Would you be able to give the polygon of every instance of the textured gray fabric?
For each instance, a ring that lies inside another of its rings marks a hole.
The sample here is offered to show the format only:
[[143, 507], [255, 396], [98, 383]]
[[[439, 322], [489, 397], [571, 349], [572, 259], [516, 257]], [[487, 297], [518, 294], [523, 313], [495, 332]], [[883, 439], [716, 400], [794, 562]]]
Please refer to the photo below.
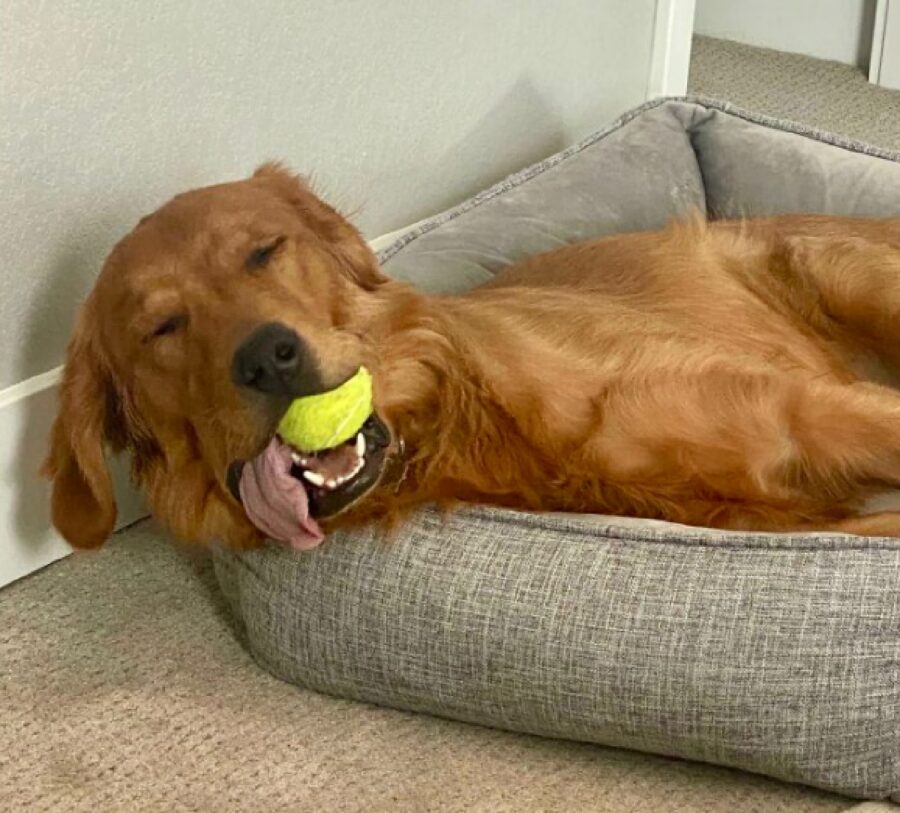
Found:
[[[225, 593], [247, 628], [249, 646], [260, 663], [284, 679], [326, 692], [516, 730], [615, 745], [735, 766], [864, 798], [900, 797], [900, 540], [837, 536], [734, 534], [608, 517], [536, 516], [479, 507], [443, 519], [425, 510], [389, 544], [370, 531], [335, 536], [322, 549], [299, 556], [278, 548], [239, 556], [219, 551], [216, 566]], [[692, 207], [717, 213], [799, 210], [900, 214], [900, 165], [894, 157], [796, 127], [758, 119], [724, 105], [683, 100], [647, 105], [586, 142], [519, 174], [425, 224], [381, 254], [387, 272], [439, 291], [459, 289], [486, 277], [514, 259], [568, 242], [617, 231], [651, 228]]]
[[715, 217], [732, 217], [791, 212], [818, 212], [854, 216], [879, 216], [900, 211], [900, 164], [887, 160], [873, 160], [873, 156], [890, 156], [879, 149], [867, 148], [869, 154], [843, 149], [792, 133], [769, 129], [762, 137], [757, 123], [712, 110], [693, 132], [692, 143], [703, 171], [709, 214]]
[[578, 241], [619, 232], [661, 228], [672, 217], [693, 209], [705, 211], [703, 182], [687, 129], [700, 109], [690, 105], [656, 105], [625, 116], [610, 127], [550, 159], [514, 175], [451, 210], [425, 222], [379, 254], [386, 270], [395, 278], [407, 280], [434, 293], [457, 292], [482, 282], [505, 266], [527, 256]]
[[898, 683], [900, 652], [900, 540], [710, 533], [659, 523], [630, 523], [608, 518], [527, 515], [474, 507], [445, 519], [431, 511], [421, 512], [398, 540], [388, 543], [374, 531], [335, 536], [325, 547], [300, 557], [283, 548], [216, 559], [219, 581], [244, 621], [252, 652], [262, 665], [283, 679], [328, 693], [520, 731], [597, 742], [736, 766], [857, 796], [881, 798], [900, 789], [900, 687]]

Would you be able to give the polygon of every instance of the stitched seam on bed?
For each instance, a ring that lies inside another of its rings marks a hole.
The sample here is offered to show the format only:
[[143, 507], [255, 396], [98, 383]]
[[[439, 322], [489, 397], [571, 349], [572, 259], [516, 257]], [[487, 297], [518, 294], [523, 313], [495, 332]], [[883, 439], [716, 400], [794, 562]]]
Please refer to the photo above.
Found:
[[689, 103], [713, 109], [746, 121], [773, 129], [809, 138], [818, 142], [841, 148], [856, 153], [860, 153], [896, 163], [900, 163], [900, 152], [881, 148], [864, 142], [787, 119], [782, 119], [750, 111], [726, 101], [700, 95], [691, 95], [682, 97], [670, 97], [665, 101]]

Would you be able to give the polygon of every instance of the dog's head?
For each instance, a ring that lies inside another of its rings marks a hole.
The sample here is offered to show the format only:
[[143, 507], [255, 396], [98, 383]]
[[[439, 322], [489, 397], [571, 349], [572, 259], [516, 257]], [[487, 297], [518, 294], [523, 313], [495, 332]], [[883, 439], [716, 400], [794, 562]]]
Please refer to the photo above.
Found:
[[[181, 194], [144, 220], [114, 248], [81, 312], [68, 352], [59, 408], [44, 472], [53, 480], [52, 514], [57, 529], [77, 548], [101, 545], [113, 528], [116, 510], [103, 448], [130, 450], [137, 482], [142, 485], [154, 512], [181, 537], [201, 540], [218, 537], [237, 545], [250, 545], [263, 538], [242, 510], [238, 485], [243, 465], [269, 448], [281, 415], [294, 398], [335, 388], [364, 364], [375, 371], [379, 363], [369, 339], [384, 287], [391, 285], [358, 232], [298, 179], [276, 165], [264, 165], [251, 178]], [[292, 471], [316, 518], [340, 513], [376, 486], [384, 467], [391, 436], [377, 412], [364, 428], [365, 464], [350, 481], [334, 489], [319, 489]]]

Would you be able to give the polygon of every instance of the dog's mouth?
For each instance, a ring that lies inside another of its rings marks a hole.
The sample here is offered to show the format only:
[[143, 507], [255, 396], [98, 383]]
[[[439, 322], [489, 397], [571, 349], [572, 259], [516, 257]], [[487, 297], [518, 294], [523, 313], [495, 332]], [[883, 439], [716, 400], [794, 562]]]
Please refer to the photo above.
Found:
[[377, 483], [386, 461], [386, 451], [390, 444], [390, 433], [382, 421], [374, 413], [366, 421], [357, 435], [339, 446], [311, 454], [304, 454], [290, 447], [292, 466], [289, 474], [302, 483], [307, 493], [310, 515], [319, 520], [333, 516], [344, 510], [366, 493]]
[[324, 537], [317, 521], [334, 516], [346, 510], [376, 486], [386, 465], [391, 439], [390, 432], [382, 420], [374, 412], [353, 438], [332, 448], [312, 453], [303, 453], [275, 435], [264, 450], [252, 460], [232, 462], [227, 473], [227, 484], [234, 497], [241, 502], [248, 517], [259, 529], [272, 538], [287, 542], [300, 549], [307, 549], [320, 543]]

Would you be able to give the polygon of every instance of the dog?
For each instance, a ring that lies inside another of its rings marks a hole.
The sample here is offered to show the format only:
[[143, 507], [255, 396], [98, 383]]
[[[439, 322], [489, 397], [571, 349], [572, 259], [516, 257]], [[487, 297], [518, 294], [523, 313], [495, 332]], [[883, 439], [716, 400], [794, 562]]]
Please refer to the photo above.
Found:
[[[145, 218], [112, 251], [78, 317], [69, 348], [44, 474], [51, 479], [53, 524], [75, 548], [100, 546], [114, 528], [116, 510], [104, 449], [130, 453], [133, 477], [157, 517], [181, 540], [246, 548], [262, 544], [268, 534], [248, 517], [240, 480], [269, 449], [280, 469], [256, 485], [283, 488], [303, 527], [296, 546], [309, 547], [334, 528], [381, 520], [393, 526], [423, 503], [484, 503], [529, 511], [597, 512], [726, 529], [900, 535], [900, 512], [865, 513], [869, 499], [900, 484], [900, 396], [894, 387], [900, 365], [900, 220], [791, 215], [736, 222], [687, 218], [656, 232], [621, 234], [561, 248], [517, 263], [488, 283], [459, 296], [433, 297], [385, 275], [357, 229], [279, 164], [265, 164], [247, 179], [186, 192]], [[357, 473], [334, 488], [313, 485], [293, 449], [280, 449], [275, 427], [292, 399], [337, 387], [363, 365], [372, 372], [374, 413], [354, 442]]]

